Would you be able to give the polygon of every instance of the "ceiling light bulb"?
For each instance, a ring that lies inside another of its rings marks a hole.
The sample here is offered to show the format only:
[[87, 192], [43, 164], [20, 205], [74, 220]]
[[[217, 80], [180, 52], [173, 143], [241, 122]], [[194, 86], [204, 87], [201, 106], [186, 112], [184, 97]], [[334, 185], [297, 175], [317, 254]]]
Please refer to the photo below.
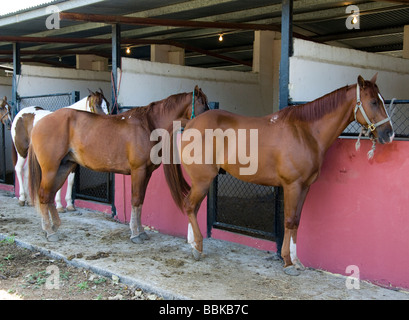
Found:
[[130, 47], [126, 48], [126, 54], [130, 54], [131, 52], [130, 48], [128, 48]]
[[352, 24], [356, 24], [358, 21], [358, 20], [357, 16], [354, 16], [352, 20]]
[[223, 36], [224, 35], [220, 34], [218, 39], [220, 42], [223, 41]]

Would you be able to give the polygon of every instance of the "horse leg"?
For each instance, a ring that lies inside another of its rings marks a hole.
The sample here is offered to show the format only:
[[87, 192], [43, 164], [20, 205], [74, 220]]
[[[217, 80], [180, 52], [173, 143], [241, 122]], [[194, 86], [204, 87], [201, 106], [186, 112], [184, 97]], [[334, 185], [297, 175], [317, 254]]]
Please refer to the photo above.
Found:
[[54, 228], [50, 221], [49, 210], [49, 204], [47, 203], [40, 203], [39, 205], [39, 209], [41, 216], [42, 229], [45, 231], [47, 240], [51, 242], [54, 242], [59, 240], [58, 236], [56, 233], [55, 226]]
[[[44, 174], [41, 182], [39, 191], [40, 211], [42, 215], [43, 227], [47, 234], [48, 241], [58, 241], [58, 236], [56, 233], [61, 224], [58, 212], [54, 203], [55, 195], [57, 190], [61, 189], [62, 186], [66, 179], [68, 174], [77, 164], [70, 161], [63, 161], [59, 167], [56, 172], [49, 169], [45, 175], [45, 170], [43, 170]], [[50, 213], [52, 221], [52, 226], [50, 222], [48, 213]]]
[[199, 185], [192, 183], [192, 187], [185, 201], [185, 207], [188, 217], [189, 221], [188, 230], [188, 234], [187, 238], [188, 242], [192, 247], [192, 252], [195, 260], [200, 260], [203, 250], [203, 237], [200, 230], [199, 225], [197, 221], [197, 214], [201, 204], [207, 193], [210, 186], [211, 181], [208, 183]]
[[19, 203], [20, 207], [25, 205], [26, 197], [26, 190], [23, 179], [24, 171], [25, 158], [22, 158], [18, 153], [17, 156], [17, 161], [15, 166], [15, 170], [17, 177], [19, 185]]
[[74, 211], [76, 210], [72, 199], [72, 191], [75, 179], [75, 172], [70, 172], [67, 179], [67, 188], [66, 195], [65, 199], [67, 204], [66, 209], [69, 211]]
[[64, 213], [65, 211], [65, 210], [62, 205], [61, 200], [61, 189], [59, 189], [56, 193], [55, 199], [56, 207], [56, 208], [59, 213]]
[[145, 195], [146, 188], [152, 173], [145, 168], [141, 168], [137, 170], [133, 170], [131, 174], [132, 186], [132, 206], [130, 224], [131, 236], [130, 238], [133, 243], [140, 244], [144, 242], [144, 240], [149, 240], [149, 237], [145, 231], [143, 227], [141, 222], [142, 206]]
[[306, 269], [299, 260], [296, 253], [297, 232], [301, 216], [302, 208], [307, 194], [309, 190], [309, 187], [304, 187], [297, 183], [284, 187], [284, 201], [285, 223], [285, 228], [284, 239], [282, 247], [282, 256], [284, 260], [284, 272], [289, 275], [299, 275], [301, 271]]

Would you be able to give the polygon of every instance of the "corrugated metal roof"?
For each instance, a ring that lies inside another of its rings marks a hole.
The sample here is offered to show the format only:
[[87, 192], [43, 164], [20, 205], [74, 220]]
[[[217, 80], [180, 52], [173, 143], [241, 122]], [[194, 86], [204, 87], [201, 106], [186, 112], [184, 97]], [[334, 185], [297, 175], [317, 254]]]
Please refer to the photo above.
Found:
[[[11, 16], [18, 14], [19, 14], [30, 11], [36, 9], [60, 3], [65, 1], [67, 0], [52, 0], [44, 1], [44, 0], [35, 5], [28, 5], [18, 9], [14, 10], [11, 11], [4, 14], [0, 14], [0, 19], [4, 17]], [[29, 1], [26, 3], [32, 4], [33, 1]], [[20, 4], [18, 3], [15, 5], [17, 6]]]
[[[169, 19], [230, 22], [269, 24], [279, 26], [281, 18], [281, 0], [275, 0], [100, 0], [71, 0], [65, 1], [57, 0], [0, 17], [1, 35], [19, 36], [111, 39], [111, 28], [110, 24], [72, 21], [61, 21], [59, 30], [47, 30], [45, 23], [48, 14], [42, 8], [54, 3], [65, 12], [85, 13]], [[396, 56], [401, 55], [403, 44], [403, 27], [409, 23], [409, 5], [404, 2], [398, 3], [394, 2], [359, 0], [346, 2], [335, 0], [294, 0], [294, 31], [314, 41], [374, 52], [387, 52]], [[170, 40], [202, 49], [251, 63], [254, 32], [242, 30], [223, 30], [224, 42], [218, 42], [218, 34], [223, 31], [217, 28], [205, 29], [177, 27], [122, 25], [122, 38], [165, 40]], [[79, 52], [93, 52], [108, 56], [112, 53], [110, 44], [67, 44], [21, 43], [22, 50], [36, 50], [39, 54], [31, 53], [22, 56], [28, 61], [37, 61], [64, 66], [75, 66], [75, 54]], [[250, 70], [251, 67], [199, 54], [191, 50], [186, 50], [186, 65], [243, 70]], [[346, 28], [345, 21], [348, 16], [345, 8], [350, 4], [358, 6], [360, 13], [360, 30], [350, 30]], [[140, 59], [150, 59], [150, 51], [147, 45], [133, 46], [131, 56]], [[0, 43], [0, 50], [11, 50], [10, 43]], [[11, 58], [9, 53], [0, 54], [0, 60], [5, 61]], [[123, 55], [127, 56], [124, 45]]]

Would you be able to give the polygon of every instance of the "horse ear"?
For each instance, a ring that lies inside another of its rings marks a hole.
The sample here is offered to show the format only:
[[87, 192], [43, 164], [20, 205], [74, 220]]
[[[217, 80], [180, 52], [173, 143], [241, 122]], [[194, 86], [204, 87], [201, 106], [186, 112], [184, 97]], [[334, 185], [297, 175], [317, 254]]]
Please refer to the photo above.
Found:
[[371, 81], [371, 83], [375, 84], [375, 83], [377, 79], [378, 71], [372, 78], [370, 81]]
[[199, 90], [200, 90], [197, 84], [194, 89], [194, 93], [196, 97], [197, 96], [199, 95]]
[[87, 88], [89, 92], [90, 96], [91, 95], [95, 94], [88, 88]]
[[103, 95], [103, 91], [100, 87], [99, 89], [99, 93], [102, 95]]
[[363, 89], [365, 88], [365, 81], [361, 75], [359, 75], [357, 81], [360, 87]]
[[3, 99], [6, 103], [7, 101], [7, 97], [5, 95]]

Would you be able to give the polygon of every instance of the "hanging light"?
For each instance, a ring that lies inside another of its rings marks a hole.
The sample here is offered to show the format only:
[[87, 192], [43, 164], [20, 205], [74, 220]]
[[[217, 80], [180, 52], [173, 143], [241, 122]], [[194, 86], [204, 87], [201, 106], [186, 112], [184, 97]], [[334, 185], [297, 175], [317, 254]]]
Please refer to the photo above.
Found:
[[126, 54], [128, 54], [128, 56], [131, 52], [131, 51], [130, 47], [127, 47], [126, 50]]
[[218, 39], [221, 43], [223, 40], [223, 34], [219, 34], [219, 37]]

